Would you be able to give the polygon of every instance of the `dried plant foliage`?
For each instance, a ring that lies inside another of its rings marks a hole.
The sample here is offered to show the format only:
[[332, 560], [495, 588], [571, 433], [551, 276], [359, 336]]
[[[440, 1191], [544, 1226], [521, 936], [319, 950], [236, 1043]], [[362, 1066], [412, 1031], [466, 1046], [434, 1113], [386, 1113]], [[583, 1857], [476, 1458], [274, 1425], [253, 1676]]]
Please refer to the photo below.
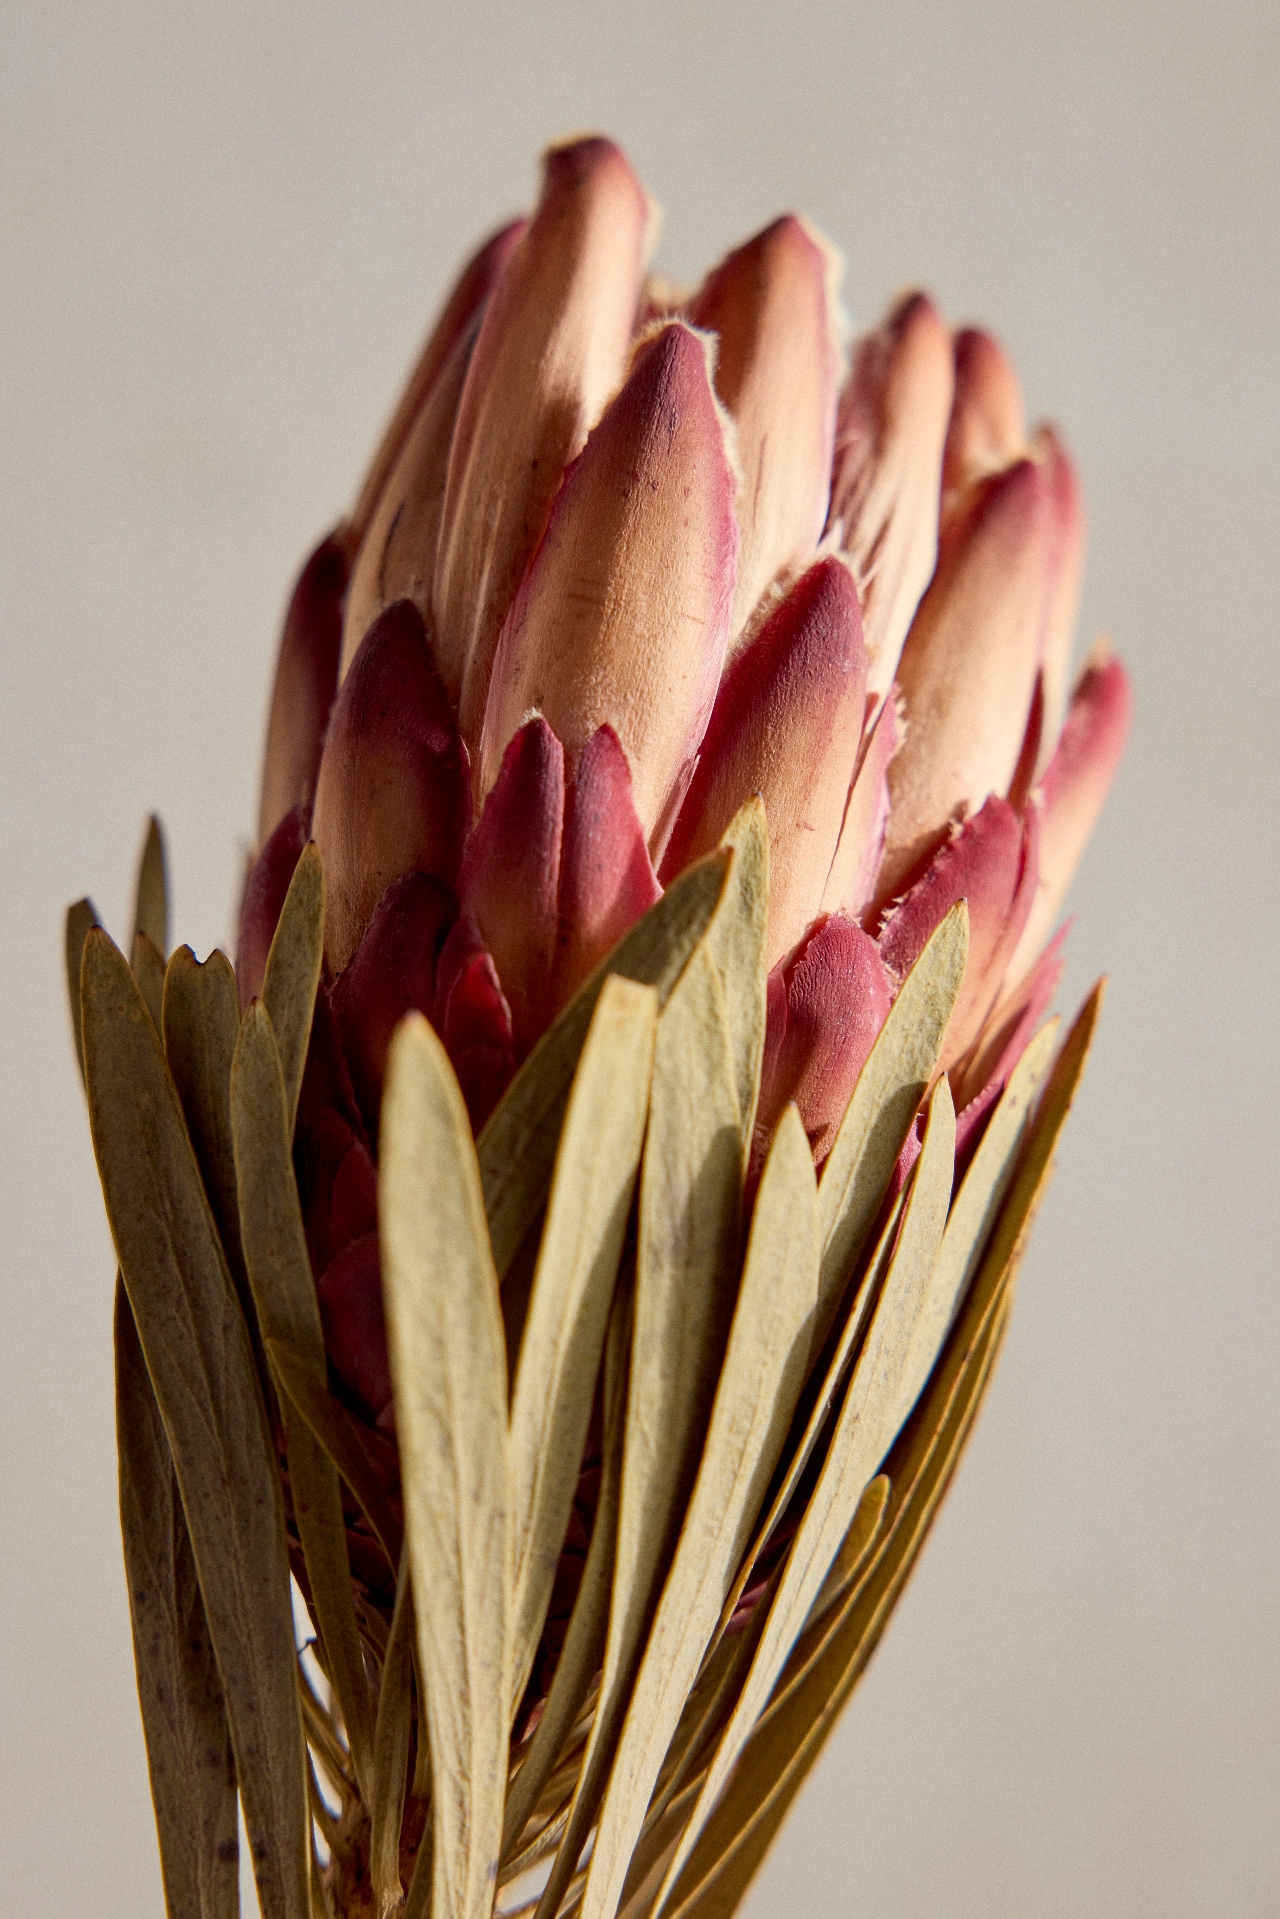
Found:
[[[476, 1142], [445, 1050], [421, 1016], [409, 1014], [392, 1039], [381, 1120], [378, 1207], [400, 1483], [329, 1375], [292, 1160], [292, 1135], [321, 969], [325, 878], [314, 846], [298, 862], [256, 1001], [242, 1015], [227, 960], [166, 953], [168, 914], [159, 826], [148, 827], [128, 964], [82, 901], [68, 911], [65, 948], [74, 1033], [117, 1257], [116, 1355], [121, 1511], [137, 1667], [168, 1912], [203, 1919], [237, 1914], [237, 1796], [267, 1919], [370, 1913], [380, 1919], [486, 1919], [492, 1911], [717, 1919], [734, 1911], [883, 1630], [956, 1466], [1001, 1346], [1020, 1260], [1097, 1022], [1099, 986], [1064, 1041], [1051, 1020], [1024, 1051], [953, 1194], [956, 1116], [938, 1056], [966, 969], [966, 907], [948, 913], [903, 984], [864, 1068], [820, 1179], [795, 1108], [782, 1115], [754, 1193], [747, 1184], [764, 1040], [768, 837], [757, 800], [741, 810], [719, 850], [681, 876], [580, 990], [526, 1061]], [[585, 1459], [596, 1474], [589, 1542], [555, 1657], [538, 1659]], [[306, 1659], [294, 1647], [291, 1564], [314, 1626]], [[354, 1525], [386, 1573], [372, 1588], [355, 1570]], [[912, 1165], [902, 1148], [923, 1117], [923, 1143]]]

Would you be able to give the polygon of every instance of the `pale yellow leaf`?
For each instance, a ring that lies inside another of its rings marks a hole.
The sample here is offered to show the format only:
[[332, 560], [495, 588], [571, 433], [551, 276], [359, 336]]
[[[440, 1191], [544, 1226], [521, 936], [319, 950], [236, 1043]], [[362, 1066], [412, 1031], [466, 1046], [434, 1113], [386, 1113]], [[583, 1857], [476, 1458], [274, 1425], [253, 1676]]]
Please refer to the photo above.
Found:
[[654, 1785], [717, 1623], [729, 1587], [781, 1450], [805, 1373], [817, 1294], [819, 1248], [813, 1159], [797, 1109], [789, 1105], [775, 1132], [756, 1201], [740, 1291], [693, 1494], [636, 1678], [602, 1806], [582, 1907], [587, 1919], [604, 1919], [615, 1911]]
[[873, 1480], [862, 1500], [850, 1534], [860, 1533], [852, 1576], [825, 1619], [798, 1644], [720, 1799], [681, 1873], [664, 1910], [675, 1919], [729, 1919], [847, 1700], [918, 1552], [956, 1461], [990, 1370], [994, 1329], [989, 1325], [978, 1347], [970, 1353], [959, 1391], [946, 1397], [951, 1418], [929, 1434], [913, 1460], [890, 1457], [896, 1474], [888, 1502], [879, 1496], [887, 1481]]
[[221, 1685], [170, 1452], [122, 1280], [117, 1279], [115, 1309], [115, 1363], [120, 1512], [136, 1667], [167, 1912], [199, 1919], [235, 1919], [238, 1912], [238, 1830], [235, 1768]]
[[721, 901], [708, 931], [708, 949], [721, 975], [726, 1004], [730, 1010], [736, 1081], [745, 1152], [749, 1154], [758, 1101], [765, 1032], [767, 975], [766, 954], [769, 883], [769, 840], [763, 800], [756, 794], [739, 809], [720, 842], [735, 853]]
[[404, 1906], [399, 1919], [433, 1919], [434, 1845], [432, 1825], [428, 1823], [416, 1855]]
[[635, 1316], [616, 1559], [602, 1686], [570, 1821], [539, 1909], [539, 1919], [557, 1910], [597, 1810], [615, 1750], [628, 1697], [694, 1481], [735, 1301], [743, 1163], [734, 1048], [720, 975], [704, 944], [695, 951], [659, 1019], [648, 1130], [641, 1175]]
[[599, 1490], [588, 1550], [567, 1633], [540, 1718], [526, 1753], [508, 1790], [502, 1846], [504, 1870], [517, 1845], [598, 1672], [604, 1650], [615, 1555], [632, 1319], [630, 1291], [624, 1280], [615, 1294], [605, 1349], [602, 1464]]
[[225, 955], [216, 949], [202, 965], [186, 945], [175, 948], [165, 972], [161, 1030], [168, 1064], [182, 1105], [187, 1128], [255, 1347], [255, 1357], [260, 1357], [256, 1313], [248, 1285], [241, 1242], [230, 1112], [230, 1074], [240, 1022], [240, 1007], [234, 972]]
[[908, 1576], [952, 1474], [990, 1377], [1007, 1320], [1014, 1279], [1037, 1207], [1047, 1185], [1055, 1145], [1083, 1071], [1101, 1003], [1101, 983], [1082, 1010], [1060, 1054], [1027, 1135], [1020, 1166], [946, 1348], [886, 1465], [891, 1484], [889, 1506], [872, 1558], [802, 1666], [787, 1672], [692, 1853], [665, 1908], [671, 1919], [728, 1919], [737, 1906], [866, 1663]]
[[945, 1223], [953, 1173], [955, 1125], [949, 1088], [944, 1078], [935, 1091], [899, 1239], [865, 1343], [854, 1368], [826, 1458], [788, 1556], [786, 1567], [741, 1697], [713, 1759], [695, 1809], [668, 1872], [659, 1906], [672, 1888], [771, 1693], [820, 1590], [864, 1492], [887, 1450], [902, 1363]]
[[315, 1369], [287, 1344], [268, 1339], [265, 1347], [281, 1390], [311, 1429], [356, 1498], [379, 1541], [392, 1568], [398, 1566], [402, 1544], [402, 1528], [393, 1511], [351, 1413], [318, 1382]]
[[382, 1114], [379, 1207], [384, 1290], [419, 1649], [427, 1696], [433, 1782], [433, 1919], [485, 1919], [491, 1908], [500, 1845], [507, 1770], [511, 1657], [511, 1531], [507, 1510], [508, 1454], [506, 1361], [498, 1288], [488, 1241], [478, 1167], [462, 1095], [440, 1042], [421, 1015], [409, 1014], [397, 1030], [389, 1052]]
[[819, 1310], [815, 1327], [814, 1356], [824, 1343], [845, 1285], [876, 1217], [887, 1183], [936, 1067], [942, 1040], [963, 980], [968, 949], [968, 908], [962, 900], [943, 919], [905, 980], [860, 1075], [819, 1184], [819, 1213], [824, 1245]]
[[101, 929], [86, 938], [82, 971], [82, 1012], [91, 1127], [113, 1239], [178, 1478], [231, 1730], [239, 1787], [265, 1919], [304, 1919], [309, 1910], [309, 1820], [281, 1487], [246, 1330], [157, 1033], [124, 959]]
[[779, 1526], [828, 1420], [835, 1398], [843, 1384], [870, 1312], [878, 1299], [896, 1245], [908, 1188], [896, 1198], [845, 1319], [840, 1336], [807, 1417], [803, 1433], [788, 1461], [768, 1510], [757, 1527], [753, 1541], [730, 1588], [722, 1613], [720, 1628], [723, 1632], [749, 1581], [755, 1565]]
[[842, 1603], [861, 1574], [865, 1561], [874, 1547], [883, 1524], [892, 1485], [887, 1475], [882, 1473], [870, 1482], [860, 1501], [853, 1520], [806, 1622], [805, 1634], [798, 1643], [796, 1651], [803, 1648], [809, 1636], [834, 1608]]
[[[231, 1115], [243, 1248], [259, 1320], [265, 1338], [291, 1348], [321, 1387], [327, 1372], [318, 1300], [309, 1261], [293, 1166], [286, 1090], [270, 1017], [262, 1001], [253, 1002], [241, 1022], [231, 1073]], [[336, 1469], [305, 1418], [298, 1416], [286, 1397], [287, 1452], [293, 1507], [305, 1558], [315, 1616], [336, 1698], [345, 1724], [356, 1778], [367, 1807], [373, 1802], [372, 1720], [368, 1686], [352, 1595], [345, 1526]]]
[[327, 1706], [321, 1703], [315, 1694], [310, 1676], [299, 1655], [299, 1690], [307, 1738], [313, 1757], [318, 1757], [339, 1797], [344, 1799], [356, 1789], [348, 1751]]
[[83, 898], [67, 908], [64, 929], [64, 953], [66, 977], [75, 1051], [82, 1083], [84, 1079], [84, 1066], [80, 990], [81, 966], [84, 944], [90, 929], [98, 923], [96, 910], [89, 898]]
[[1068, 1114], [1085, 1067], [1105, 993], [1106, 979], [1099, 980], [1081, 1009], [1061, 1049], [1030, 1126], [1011, 1186], [997, 1220], [972, 1290], [979, 1295], [1010, 1265], [1016, 1268], [1026, 1244], [1035, 1213], [1047, 1187], [1056, 1142]]
[[1054, 1019], [1045, 1025], [1026, 1048], [991, 1116], [954, 1201], [922, 1305], [902, 1380], [896, 1421], [906, 1419], [938, 1356], [980, 1260], [1011, 1179], [1031, 1115], [1052, 1063], [1060, 1021]]
[[382, 1669], [374, 1741], [375, 1782], [371, 1816], [370, 1869], [380, 1919], [388, 1919], [403, 1897], [399, 1866], [401, 1832], [412, 1730], [412, 1693], [414, 1620], [410, 1571], [406, 1554], [399, 1569], [391, 1630]]
[[168, 911], [166, 859], [162, 827], [157, 815], [150, 815], [137, 870], [133, 932], [145, 934], [155, 947], [163, 964], [168, 951]]
[[305, 846], [293, 873], [268, 954], [261, 997], [271, 1019], [284, 1080], [290, 1138], [292, 1131], [303, 1077], [322, 962], [325, 903], [325, 883], [319, 850], [313, 840]]
[[[720, 1633], [704, 1659], [702, 1669], [663, 1764], [658, 1790], [654, 1794], [645, 1817], [644, 1831], [648, 1833], [655, 1819], [661, 1817], [677, 1792], [682, 1792], [692, 1774], [705, 1770], [704, 1759], [735, 1706], [749, 1668], [785, 1562], [779, 1561], [744, 1624], [731, 1634]], [[624, 1900], [630, 1896], [630, 1888], [624, 1888]]]
[[131, 958], [131, 968], [157, 1031], [161, 1031], [165, 963], [162, 955], [147, 933], [140, 930], [133, 935]]
[[308, 1750], [308, 1795], [313, 1821], [331, 1851], [338, 1839], [338, 1823], [325, 1800], [321, 1790], [313, 1752]]
[[523, 1064], [478, 1138], [477, 1151], [495, 1266], [501, 1281], [546, 1199], [569, 1088], [604, 979], [614, 973], [655, 987], [663, 1006], [712, 919], [723, 892], [732, 854], [717, 850], [681, 875], [585, 982]]
[[511, 1516], [513, 1532], [513, 1712], [524, 1692], [543, 1625], [581, 1465], [609, 1311], [643, 1144], [653, 1060], [658, 995], [653, 989], [616, 976], [606, 981], [595, 1010], [566, 1111], [515, 1382], [511, 1413]]
[[312, 1919], [336, 1919], [331, 1899], [323, 1878], [323, 1869], [313, 1832], [312, 1839], [311, 1862], [311, 1885]]

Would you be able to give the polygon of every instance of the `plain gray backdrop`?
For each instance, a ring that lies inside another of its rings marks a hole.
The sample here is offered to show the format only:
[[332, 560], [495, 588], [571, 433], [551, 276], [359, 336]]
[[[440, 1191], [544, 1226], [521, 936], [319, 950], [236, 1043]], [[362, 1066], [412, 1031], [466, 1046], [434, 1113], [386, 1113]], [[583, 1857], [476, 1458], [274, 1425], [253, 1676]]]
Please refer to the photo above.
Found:
[[1273, 4], [776, 4], [289, 5], [8, 2], [0, 22], [0, 586], [3, 953], [0, 1730], [0, 1903], [8, 1913], [147, 1919], [162, 1912], [116, 1526], [109, 1340], [113, 1266], [69, 1043], [59, 954], [63, 905], [87, 889], [119, 935], [145, 810], [159, 810], [170, 834], [176, 934], [202, 952], [226, 939], [243, 842], [253, 819], [264, 706], [282, 601], [303, 550], [345, 505], [449, 272], [478, 234], [531, 199], [542, 144], [588, 126], [619, 137], [667, 213], [660, 265], [689, 278], [781, 209], [804, 209], [846, 253], [849, 315], [865, 327], [906, 282], [926, 283], [952, 318], [991, 323], [1020, 364], [1031, 412], [1063, 423], [1090, 497], [1091, 545], [1080, 640], [1111, 630], [1137, 682], [1130, 755], [1077, 883], [1067, 1005], [1109, 970], [1107, 1014], [986, 1412], [906, 1600], [747, 1902], [750, 1919], [817, 1912], [894, 1919], [1262, 1919], [1280, 1912], [1280, 1340], [1275, 1109], [1280, 388], [1280, 13]]

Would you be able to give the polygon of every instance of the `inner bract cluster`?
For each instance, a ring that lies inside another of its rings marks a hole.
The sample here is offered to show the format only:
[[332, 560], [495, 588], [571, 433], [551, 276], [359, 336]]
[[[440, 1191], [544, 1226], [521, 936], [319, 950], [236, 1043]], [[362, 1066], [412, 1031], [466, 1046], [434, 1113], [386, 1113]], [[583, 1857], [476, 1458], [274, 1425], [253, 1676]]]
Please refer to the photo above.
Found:
[[407, 1010], [425, 1013], [447, 1050], [477, 1132], [555, 1013], [677, 874], [716, 845], [745, 798], [762, 796], [769, 831], [768, 1021], [754, 1157], [757, 1169], [783, 1109], [794, 1100], [820, 1165], [901, 982], [952, 905], [969, 901], [969, 964], [942, 1054], [958, 1110], [957, 1159], [963, 1161], [1051, 997], [1062, 969], [1054, 922], [1124, 746], [1130, 699], [1123, 667], [1099, 645], [1071, 688], [1070, 659], [1082, 564], [1083, 516], [1075, 472], [1053, 428], [1027, 433], [1015, 372], [989, 335], [950, 329], [923, 293], [902, 298], [877, 330], [845, 346], [833, 250], [799, 217], [783, 217], [737, 248], [691, 293], [649, 275], [654, 207], [617, 146], [595, 137], [550, 151], [537, 209], [492, 237], [463, 271], [422, 354], [352, 513], [306, 562], [287, 613], [270, 716], [257, 855], [244, 896], [237, 967], [243, 1002], [257, 995], [282, 902], [303, 845], [314, 836], [326, 871], [325, 965], [295, 1134], [295, 1159], [330, 1360], [353, 1406], [388, 1427], [392, 1401], [379, 1280], [375, 1169], [384, 1069], [390, 1037]]

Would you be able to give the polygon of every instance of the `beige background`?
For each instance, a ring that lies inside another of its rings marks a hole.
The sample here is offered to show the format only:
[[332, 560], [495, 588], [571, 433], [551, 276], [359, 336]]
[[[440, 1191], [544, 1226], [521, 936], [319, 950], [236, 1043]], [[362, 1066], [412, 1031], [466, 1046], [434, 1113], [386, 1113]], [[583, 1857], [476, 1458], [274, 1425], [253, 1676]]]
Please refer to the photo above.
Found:
[[7, 3], [0, 19], [0, 743], [3, 947], [0, 1731], [0, 1905], [8, 1914], [148, 1918], [161, 1912], [115, 1526], [109, 1344], [111, 1261], [68, 1044], [58, 948], [62, 905], [87, 887], [119, 932], [144, 809], [158, 807], [170, 830], [178, 932], [202, 951], [225, 936], [282, 596], [302, 551], [345, 502], [449, 269], [478, 232], [530, 198], [544, 140], [595, 123], [621, 137], [668, 214], [662, 263], [688, 276], [784, 206], [806, 209], [847, 252], [850, 314], [864, 326], [906, 280], [923, 279], [952, 315], [997, 326], [1022, 366], [1030, 407], [1065, 423], [1092, 502], [1083, 636], [1109, 625], [1135, 673], [1139, 713], [1129, 760], [1076, 890], [1070, 998], [1110, 968], [1109, 1015], [1032, 1257], [995, 1394], [908, 1599], [750, 1899], [751, 1919], [818, 1912], [900, 1919], [1260, 1919], [1280, 1913], [1280, 1334], [1275, 1103], [1277, 884], [1280, 33], [1275, 5], [813, 3], [402, 5]]

